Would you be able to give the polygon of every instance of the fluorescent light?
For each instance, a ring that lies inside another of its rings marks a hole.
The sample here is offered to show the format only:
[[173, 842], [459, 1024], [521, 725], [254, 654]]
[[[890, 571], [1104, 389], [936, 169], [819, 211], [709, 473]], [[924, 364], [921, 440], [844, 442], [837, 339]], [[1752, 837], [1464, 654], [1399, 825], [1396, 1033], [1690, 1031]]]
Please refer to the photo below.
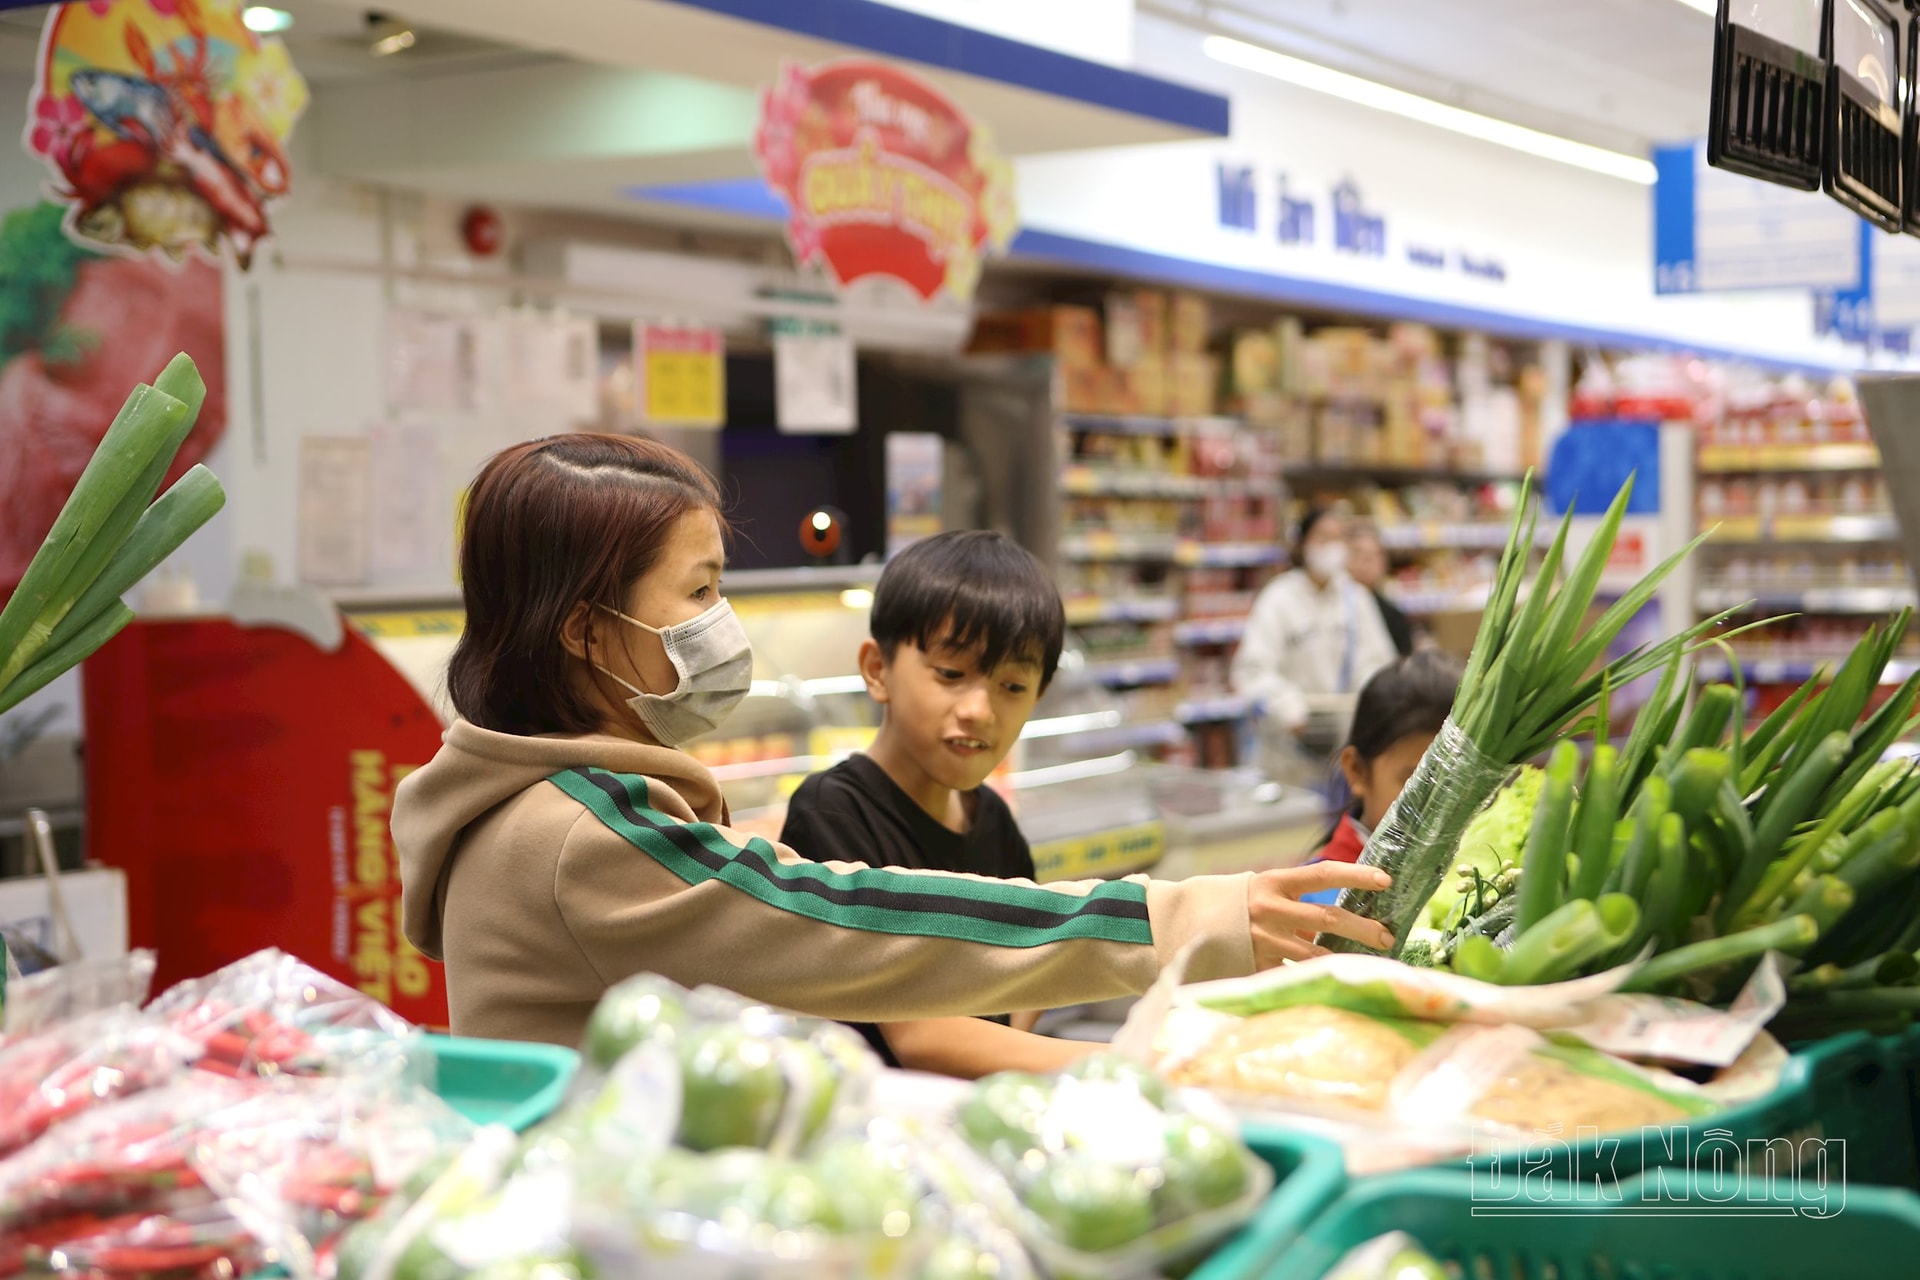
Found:
[[397, 54], [413, 47], [416, 42], [415, 33], [410, 29], [403, 29], [395, 33], [375, 41], [370, 49], [374, 57], [384, 57]]
[[1230, 37], [1206, 36], [1203, 51], [1216, 61], [1266, 75], [1288, 83], [1529, 154], [1645, 185], [1656, 181], [1656, 168], [1649, 160], [1585, 144], [1457, 108]]
[[853, 587], [842, 590], [839, 597], [841, 603], [844, 607], [855, 610], [871, 608], [874, 600], [873, 590], [863, 587]]
[[243, 10], [241, 17], [244, 26], [250, 31], [261, 34], [271, 34], [285, 31], [292, 27], [294, 20], [292, 15], [284, 10], [263, 6], [249, 6]]

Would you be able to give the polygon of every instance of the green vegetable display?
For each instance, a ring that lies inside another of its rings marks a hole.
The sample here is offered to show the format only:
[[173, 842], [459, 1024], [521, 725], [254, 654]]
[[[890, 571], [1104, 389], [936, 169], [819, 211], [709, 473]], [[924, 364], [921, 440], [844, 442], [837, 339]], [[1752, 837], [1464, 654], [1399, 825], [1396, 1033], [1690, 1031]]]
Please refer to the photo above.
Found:
[[[1573, 518], [1563, 519], [1537, 574], [1528, 583], [1528, 565], [1536, 545], [1537, 502], [1528, 479], [1450, 717], [1368, 845], [1360, 863], [1389, 871], [1395, 882], [1386, 891], [1343, 891], [1339, 905], [1388, 925], [1394, 931], [1396, 956], [1445, 878], [1469, 823], [1515, 768], [1552, 748], [1565, 736], [1594, 729], [1605, 717], [1607, 695], [1691, 652], [1732, 614], [1723, 614], [1693, 625], [1680, 634], [1599, 665], [1622, 630], [1654, 596], [1662, 582], [1698, 544], [1698, 540], [1663, 562], [1588, 624], [1587, 620], [1633, 491], [1631, 480], [1621, 488], [1588, 545], [1568, 569], [1565, 584], [1554, 588], [1567, 556]], [[1324, 934], [1318, 942], [1335, 951], [1370, 951], [1362, 944]], [[1620, 792], [1640, 765], [1631, 751], [1618, 767]], [[1528, 922], [1550, 896], [1538, 888], [1520, 913]]]
[[7, 711], [92, 654], [134, 618], [120, 597], [175, 550], [222, 507], [226, 496], [215, 476], [197, 464], [155, 501], [155, 495], [198, 416], [207, 391], [190, 357], [176, 356], [151, 386], [137, 386], [109, 428], [0, 615], [0, 712]]

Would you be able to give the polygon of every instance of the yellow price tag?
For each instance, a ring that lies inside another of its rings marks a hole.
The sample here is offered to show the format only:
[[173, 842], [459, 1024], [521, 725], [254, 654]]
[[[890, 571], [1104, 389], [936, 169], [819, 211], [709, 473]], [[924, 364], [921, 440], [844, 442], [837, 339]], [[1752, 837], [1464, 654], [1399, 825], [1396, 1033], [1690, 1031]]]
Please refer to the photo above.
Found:
[[665, 425], [720, 427], [725, 423], [724, 339], [718, 329], [652, 325], [635, 327], [635, 367], [641, 389], [637, 399], [644, 422]]
[[1158, 862], [1165, 852], [1165, 837], [1163, 825], [1156, 821], [1129, 826], [1090, 836], [1051, 842], [1033, 847], [1032, 851], [1038, 882], [1096, 878], [1113, 878], [1142, 870]]

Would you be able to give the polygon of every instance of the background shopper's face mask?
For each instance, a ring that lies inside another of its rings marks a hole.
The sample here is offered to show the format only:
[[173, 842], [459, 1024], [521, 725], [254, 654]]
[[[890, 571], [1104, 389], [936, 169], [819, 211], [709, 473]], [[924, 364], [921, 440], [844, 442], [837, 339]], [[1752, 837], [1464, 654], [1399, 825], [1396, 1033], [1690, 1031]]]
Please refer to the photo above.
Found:
[[1348, 547], [1345, 542], [1329, 541], [1307, 548], [1305, 556], [1306, 564], [1311, 574], [1320, 579], [1328, 580], [1338, 577], [1345, 571], [1348, 561]]
[[676, 687], [668, 694], [649, 694], [595, 662], [594, 667], [634, 693], [627, 703], [658, 742], [672, 747], [719, 728], [750, 690], [753, 662], [751, 643], [728, 601], [723, 600], [694, 618], [666, 628], [656, 628], [603, 605], [598, 607], [632, 625], [657, 635], [678, 675]]

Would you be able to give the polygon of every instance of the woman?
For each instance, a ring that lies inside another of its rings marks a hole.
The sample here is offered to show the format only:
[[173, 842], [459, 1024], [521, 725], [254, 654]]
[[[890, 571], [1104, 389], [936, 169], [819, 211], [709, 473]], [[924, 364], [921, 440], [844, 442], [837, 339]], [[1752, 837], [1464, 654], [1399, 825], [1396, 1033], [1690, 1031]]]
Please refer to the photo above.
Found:
[[1409, 616], [1383, 593], [1382, 588], [1388, 575], [1388, 558], [1378, 530], [1370, 522], [1353, 521], [1349, 529], [1348, 574], [1372, 596], [1396, 651], [1403, 658], [1413, 653], [1416, 646], [1414, 629]]
[[1323, 929], [1381, 946], [1388, 932], [1377, 923], [1299, 903], [1302, 892], [1384, 884], [1381, 872], [1331, 864], [1251, 876], [1050, 885], [807, 861], [787, 849], [728, 830], [726, 807], [712, 775], [676, 746], [719, 725], [749, 690], [752, 650], [720, 591], [726, 531], [713, 481], [689, 458], [659, 443], [621, 436], [565, 435], [515, 446], [489, 460], [469, 493], [460, 561], [467, 624], [448, 671], [456, 718], [435, 758], [398, 787], [392, 826], [402, 867], [404, 930], [421, 952], [444, 961], [455, 1033], [577, 1044], [592, 1007], [611, 983], [652, 970], [686, 985], [711, 983], [802, 1012], [849, 1021], [887, 1021], [1056, 1007], [1145, 991], [1166, 961], [1191, 945], [1194, 978], [1234, 975], [1317, 953], [1310, 938]]
[[1270, 582], [1256, 600], [1230, 673], [1235, 691], [1253, 699], [1270, 726], [1297, 736], [1308, 727], [1312, 696], [1356, 694], [1372, 675], [1395, 660], [1396, 652], [1373, 596], [1351, 579], [1346, 569], [1349, 551], [1347, 519], [1335, 508], [1311, 508], [1300, 522], [1295, 547], [1295, 568]]

